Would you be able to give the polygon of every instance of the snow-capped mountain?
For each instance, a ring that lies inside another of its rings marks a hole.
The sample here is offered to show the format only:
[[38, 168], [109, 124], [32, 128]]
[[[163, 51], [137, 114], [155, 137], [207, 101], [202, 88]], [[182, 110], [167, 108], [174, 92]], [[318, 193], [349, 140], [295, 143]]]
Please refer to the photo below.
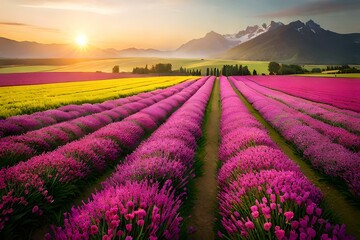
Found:
[[236, 45], [246, 42], [252, 39], [257, 37], [262, 34], [276, 29], [279, 27], [285, 25], [283, 24], [284, 23], [271, 21], [272, 22], [268, 25], [265, 23], [260, 26], [256, 25], [252, 26], [248, 26], [245, 30], [239, 31], [238, 33], [234, 34], [227, 34], [223, 35], [226, 39], [232, 42]]
[[272, 61], [292, 63], [350, 64], [356, 64], [360, 63], [360, 33], [344, 34], [337, 33], [321, 28], [318, 24], [311, 20], [307, 22], [295, 21], [285, 25], [281, 26], [274, 30], [268, 31], [259, 35], [259, 36], [248, 41], [240, 44], [217, 56], [224, 59], [255, 60]]
[[225, 51], [237, 45], [237, 44], [228, 40], [222, 35], [213, 31], [207, 33], [204, 37], [197, 39], [193, 39], [179, 47], [176, 51], [176, 56], [179, 57], [208, 57]]
[[189, 41], [178, 48], [174, 54], [178, 57], [210, 57], [214, 56], [219, 53], [223, 52], [231, 48], [255, 38], [263, 33], [271, 31], [276, 29], [284, 24], [280, 22], [276, 22], [272, 21], [269, 25], [265, 24], [261, 26], [256, 25], [252, 26], [248, 26], [245, 30], [242, 30], [235, 34], [227, 34], [223, 35], [212, 31], [208, 33], [203, 37], [198, 39], [194, 39]]

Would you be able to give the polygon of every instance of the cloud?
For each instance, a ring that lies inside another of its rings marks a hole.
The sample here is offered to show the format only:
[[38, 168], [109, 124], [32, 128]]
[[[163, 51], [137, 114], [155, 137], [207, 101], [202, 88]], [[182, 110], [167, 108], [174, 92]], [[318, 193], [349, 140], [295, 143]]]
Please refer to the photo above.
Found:
[[60, 30], [55, 28], [49, 28], [38, 26], [36, 26], [28, 24], [16, 22], [0, 22], [0, 26], [5, 26], [22, 27], [27, 27], [44, 31], [51, 32], [60, 32]]
[[30, 8], [47, 9], [58, 10], [79, 11], [98, 14], [105, 15], [112, 15], [120, 12], [127, 11], [132, 11], [140, 9], [145, 6], [149, 7], [150, 6], [154, 7], [171, 6], [188, 3], [193, 0], [130, 0], [132, 1], [124, 0], [13, 0], [17, 1], [18, 5], [22, 7]]
[[360, 9], [360, 2], [358, 1], [347, 0], [343, 1], [335, 0], [328, 0], [324, 1], [317, 2], [304, 4], [297, 7], [288, 8], [283, 10], [272, 12], [261, 14], [254, 17], [278, 18], [286, 17], [303, 16], [308, 16], [319, 15], [336, 12], [340, 12], [356, 10]]
[[22, 23], [12, 22], [0, 22], [0, 25], [9, 26], [30, 26], [30, 25]]
[[91, 1], [79, 0], [75, 1], [65, 0], [60, 1], [50, 0], [21, 0], [19, 6], [29, 8], [49, 9], [56, 10], [60, 10], [79, 11], [99, 14], [104, 15], [110, 15], [119, 12], [109, 3], [112, 1], [106, 1], [102, 2], [98, 1]]

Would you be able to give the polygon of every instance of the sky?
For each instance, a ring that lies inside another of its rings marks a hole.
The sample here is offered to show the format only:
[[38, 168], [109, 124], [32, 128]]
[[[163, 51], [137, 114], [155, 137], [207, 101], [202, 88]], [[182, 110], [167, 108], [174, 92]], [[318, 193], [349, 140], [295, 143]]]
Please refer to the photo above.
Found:
[[20, 41], [34, 41], [42, 43], [74, 43], [76, 36], [80, 34], [86, 35], [90, 44], [102, 48], [111, 48], [122, 49], [131, 47], [142, 48], [152, 48], [164, 50], [172, 50], [177, 48], [182, 44], [192, 39], [201, 37], [212, 30], [222, 34], [236, 33], [250, 25], [268, 23], [272, 20], [287, 23], [297, 20], [306, 21], [312, 19], [326, 29], [341, 33], [360, 33], [360, 0], [0, 0], [0, 36]]

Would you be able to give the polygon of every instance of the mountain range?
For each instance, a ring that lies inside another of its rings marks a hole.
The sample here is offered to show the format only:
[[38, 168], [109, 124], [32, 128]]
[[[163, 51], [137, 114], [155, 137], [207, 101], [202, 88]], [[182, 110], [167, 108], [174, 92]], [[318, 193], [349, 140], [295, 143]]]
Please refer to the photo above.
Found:
[[312, 20], [305, 23], [298, 21], [293, 22], [287, 25], [282, 26], [273, 31], [269, 31], [253, 39], [228, 50], [217, 57], [228, 59], [277, 61], [287, 63], [311, 63], [334, 64], [343, 64], [347, 63], [360, 64], [360, 33], [348, 34], [339, 34], [331, 31], [325, 30]]
[[200, 58], [215, 58], [245, 60], [277, 61], [284, 63], [341, 64], [345, 63], [352, 64], [360, 64], [360, 33], [346, 34], [339, 34], [322, 28], [311, 20], [305, 23], [299, 21], [295, 21], [288, 24], [273, 21], [268, 25], [266, 24], [250, 26], [234, 34], [221, 34], [211, 31], [201, 38], [188, 41], [173, 51], [162, 51], [154, 49], [144, 49], [130, 48], [121, 50], [113, 49], [101, 49], [94, 46], [88, 46], [86, 51], [81, 51], [73, 45], [67, 44], [44, 44], [26, 41], [20, 42], [0, 37], [0, 58], [108, 58], [131, 57], [165, 57]]
[[264, 24], [261, 26], [256, 25], [252, 26], [248, 26], [245, 30], [242, 30], [237, 33], [233, 34], [228, 34], [222, 35], [213, 31], [209, 32], [203, 37], [198, 39], [194, 39], [180, 46], [173, 54], [177, 57], [187, 57], [191, 58], [195, 57], [200, 58], [215, 57], [219, 54], [234, 47], [238, 45], [246, 42], [257, 37], [266, 32], [274, 30], [283, 25], [284, 24], [280, 22], [276, 22], [272, 21], [269, 25]]

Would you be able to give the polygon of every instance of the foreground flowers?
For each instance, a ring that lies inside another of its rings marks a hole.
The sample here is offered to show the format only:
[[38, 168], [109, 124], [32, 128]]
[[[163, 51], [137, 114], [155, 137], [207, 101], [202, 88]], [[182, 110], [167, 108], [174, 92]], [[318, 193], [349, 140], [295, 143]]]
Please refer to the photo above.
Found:
[[[24, 225], [23, 229], [28, 231], [34, 228], [45, 218], [49, 221], [62, 211], [63, 206], [73, 199], [87, 183], [87, 181], [102, 175], [104, 170], [113, 166], [138, 145], [147, 133], [151, 133], [177, 109], [187, 101], [205, 83], [206, 77], [191, 84], [172, 96], [156, 103], [119, 122], [110, 124], [79, 140], [68, 144], [52, 152], [35, 157], [11, 167], [0, 169], [0, 193], [2, 197], [0, 221], [0, 236], [10, 236]], [[159, 107], [166, 110], [160, 113], [155, 111]], [[156, 120], [156, 124], [150, 124], [149, 118]], [[32, 211], [35, 206], [39, 207], [38, 211]], [[28, 220], [21, 223], [19, 218]]]
[[[316, 120], [287, 106], [283, 103], [275, 100], [260, 93], [249, 87], [246, 80], [237, 81], [235, 78], [229, 78], [234, 84], [248, 100], [260, 113], [285, 139], [293, 144], [296, 148], [313, 167], [325, 175], [335, 179], [341, 183], [345, 183], [356, 199], [360, 196], [360, 156], [356, 149], [360, 149], [360, 137], [343, 130], [338, 132], [335, 127]], [[352, 121], [353, 125], [360, 126], [360, 121], [357, 119]], [[343, 115], [343, 113], [338, 113], [334, 112], [333, 115]], [[328, 134], [325, 132], [331, 132], [334, 134]]]
[[[65, 214], [64, 230], [60, 227], [53, 227], [54, 239], [115, 239], [143, 239], [147, 238], [152, 239], [171, 239], [177, 236], [179, 232], [179, 226], [182, 219], [178, 216], [178, 212], [180, 205], [180, 200], [174, 196], [171, 185], [171, 181], [168, 181], [161, 189], [157, 183], [151, 184], [144, 182], [139, 183], [133, 182], [127, 182], [123, 185], [115, 187], [108, 188], [99, 194], [93, 194], [92, 201], [77, 208], [73, 208], [70, 214]], [[52, 235], [46, 234], [45, 239], [51, 239]]]
[[220, 81], [222, 112], [220, 130], [222, 140], [219, 149], [219, 157], [223, 164], [219, 172], [218, 180], [220, 188], [218, 197], [222, 228], [218, 233], [219, 237], [227, 239], [354, 239], [346, 234], [345, 225], [335, 225], [330, 223], [319, 206], [322, 200], [322, 194], [301, 172], [299, 168], [279, 150], [269, 137], [264, 129], [250, 113], [233, 90], [227, 79], [222, 77]]
[[[72, 209], [70, 213], [65, 214], [65, 221], [63, 227], [53, 227], [52, 232], [45, 236], [49, 239], [112, 239], [116, 238], [123, 239], [179, 239], [180, 223], [179, 210], [186, 195], [186, 185], [193, 174], [193, 165], [197, 142], [202, 133], [201, 128], [205, 110], [215, 78], [211, 78], [178, 110], [157, 130], [120, 164], [112, 176], [103, 182], [103, 189], [93, 194], [92, 199], [78, 207]], [[174, 136], [174, 132], [183, 133]]]

